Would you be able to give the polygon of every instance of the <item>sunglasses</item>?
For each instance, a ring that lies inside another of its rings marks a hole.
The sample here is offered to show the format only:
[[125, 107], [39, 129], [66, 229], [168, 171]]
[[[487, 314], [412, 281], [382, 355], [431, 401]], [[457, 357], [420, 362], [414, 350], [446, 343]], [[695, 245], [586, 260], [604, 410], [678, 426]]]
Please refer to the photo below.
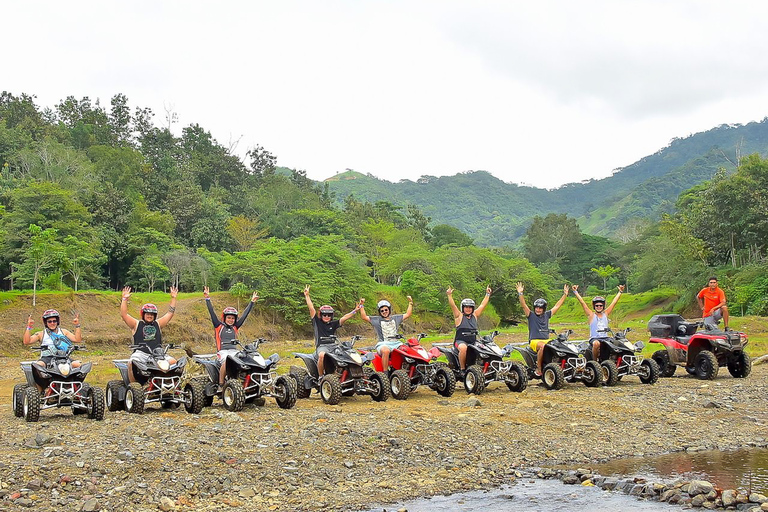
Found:
[[596, 308], [601, 307], [599, 308], [603, 308], [606, 306], [603, 304], [597, 303], [599, 304], [595, 304], [594, 307]]
[[56, 319], [46, 319], [46, 323], [58, 323], [58, 320]]
[[320, 316], [323, 317], [333, 317], [333, 314], [331, 313], [321, 313]]
[[380, 307], [379, 311], [383, 311], [387, 312], [391, 310], [390, 309], [385, 307], [381, 308]]

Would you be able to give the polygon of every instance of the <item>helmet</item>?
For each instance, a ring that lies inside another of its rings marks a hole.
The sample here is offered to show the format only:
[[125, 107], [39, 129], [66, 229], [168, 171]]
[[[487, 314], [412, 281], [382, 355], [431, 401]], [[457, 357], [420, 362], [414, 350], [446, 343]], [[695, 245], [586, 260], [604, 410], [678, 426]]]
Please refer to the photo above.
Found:
[[151, 303], [147, 303], [142, 306], [141, 311], [141, 316], [143, 320], [145, 314], [148, 313], [155, 314], [153, 315], [157, 316], [158, 310], [157, 306]]
[[593, 306], [594, 306], [599, 303], [602, 303], [604, 307], [606, 303], [606, 302], [605, 298], [601, 296], [597, 296], [593, 298], [592, 301]]
[[386, 307], [390, 309], [390, 312], [392, 307], [390, 302], [386, 300], [380, 300], [377, 304], [377, 310], [379, 310], [383, 307]]
[[42, 316], [43, 324], [49, 318], [57, 318], [58, 321], [60, 321], [60, 315], [58, 311], [54, 309], [45, 310]]
[[323, 305], [319, 308], [319, 312], [322, 316], [322, 314], [329, 314], [332, 316], [334, 312], [334, 309], [329, 305]]
[[474, 309], [476, 306], [474, 300], [469, 298], [466, 298], [461, 301], [461, 306], [462, 308], [466, 306], [471, 307]]
[[231, 315], [234, 316], [237, 321], [238, 314], [239, 314], [237, 309], [233, 307], [229, 306], [231, 307], [226, 307], [222, 312], [222, 321], [227, 315]]
[[547, 305], [547, 301], [543, 298], [539, 298], [534, 301], [533, 306], [534, 304], [534, 308], [539, 307], [545, 309]]

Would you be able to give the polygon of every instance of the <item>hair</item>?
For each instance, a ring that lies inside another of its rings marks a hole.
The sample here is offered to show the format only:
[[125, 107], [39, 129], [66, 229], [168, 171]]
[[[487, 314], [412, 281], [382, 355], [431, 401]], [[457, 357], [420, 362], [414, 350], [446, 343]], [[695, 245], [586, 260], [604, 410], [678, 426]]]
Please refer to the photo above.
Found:
[[713, 276], [709, 278], [708, 282], [713, 280], [717, 282], [718, 282], [718, 280], [716, 276]]

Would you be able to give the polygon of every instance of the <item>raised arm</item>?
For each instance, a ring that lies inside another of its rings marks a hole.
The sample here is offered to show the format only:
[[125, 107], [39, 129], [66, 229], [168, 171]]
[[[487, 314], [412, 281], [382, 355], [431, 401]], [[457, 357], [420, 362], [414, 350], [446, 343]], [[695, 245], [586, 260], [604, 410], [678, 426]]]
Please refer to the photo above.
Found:
[[578, 292], [578, 285], [572, 285], [572, 289], [577, 299], [580, 303], [585, 313], [591, 322], [594, 312], [590, 310], [588, 306]]
[[624, 285], [619, 285], [618, 288], [618, 292], [614, 298], [611, 303], [606, 309], [605, 313], [607, 314], [605, 315], [610, 315], [620, 298], [623, 293], [624, 287]]
[[209, 291], [209, 287], [205, 285], [204, 290], [204, 294], [206, 306], [208, 311], [214, 328], [218, 327], [222, 323], [216, 316], [216, 314], [210, 298]]
[[569, 287], [566, 283], [563, 288], [563, 294], [562, 296], [553, 307], [551, 310], [553, 316], [556, 312], [557, 312], [564, 302], [567, 297], [569, 291]]
[[254, 292], [251, 299], [248, 304], [246, 308], [242, 314], [238, 319], [235, 325], [239, 328], [241, 327], [247, 318], [259, 297], [257, 293], [258, 292]]
[[359, 311], [362, 306], [358, 303], [353, 310], [343, 316], [339, 319], [339, 325], [342, 325]]
[[457, 307], [452, 295], [454, 290], [450, 286], [446, 291], [448, 297], [448, 301], [454, 315], [455, 325], [457, 328], [461, 322], [461, 312]]
[[169, 306], [168, 312], [161, 317], [157, 320], [159, 328], [165, 327], [174, 315], [176, 308], [176, 303], [178, 291], [178, 288], [170, 287], [170, 291], [171, 299]]
[[128, 314], [128, 301], [131, 295], [131, 287], [125, 286], [122, 292], [122, 298], [120, 308], [121, 317], [128, 327], [134, 332], [138, 325], [138, 320], [134, 318]]
[[492, 291], [489, 285], [486, 290], [485, 296], [481, 303], [476, 309], [474, 313], [476, 318], [479, 318], [488, 304]]
[[365, 300], [364, 298], [360, 298], [359, 302], [360, 314], [363, 320], [370, 323], [370, 318], [365, 311], [364, 306]]
[[34, 319], [33, 321], [32, 315], [29, 315], [23, 337], [23, 345], [30, 345], [39, 341], [41, 338], [42, 331], [34, 334], [30, 334], [34, 324]]
[[516, 287], [520, 304], [523, 310], [524, 314], [526, 318], [530, 315], [530, 308], [528, 307], [523, 294], [524, 290], [524, 286], [522, 282], [518, 282]]
[[77, 313], [73, 320], [73, 324], [75, 331], [74, 333], [65, 329], [62, 329], [62, 333], [68, 338], [78, 344], [82, 342], [82, 336], [81, 323], [79, 317], [79, 313]]
[[403, 316], [403, 320], [407, 319], [412, 315], [413, 309], [413, 300], [410, 294], [407, 298], [409, 303], [406, 311], [404, 315]]
[[306, 285], [304, 291], [303, 291], [307, 305], [309, 310], [310, 318], [313, 319], [316, 315], [316, 311], [312, 301], [310, 297], [310, 285]]

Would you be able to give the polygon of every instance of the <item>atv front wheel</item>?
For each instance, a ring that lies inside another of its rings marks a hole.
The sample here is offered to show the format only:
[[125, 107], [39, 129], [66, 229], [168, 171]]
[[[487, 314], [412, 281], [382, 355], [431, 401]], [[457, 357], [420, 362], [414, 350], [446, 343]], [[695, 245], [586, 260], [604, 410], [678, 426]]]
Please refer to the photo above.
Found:
[[12, 403], [15, 417], [24, 417], [23, 407], [24, 395], [27, 385], [25, 384], [18, 384], [13, 387]]
[[129, 413], [144, 414], [145, 398], [143, 387], [138, 382], [131, 382], [126, 390], [125, 399], [125, 408]]
[[662, 349], [657, 351], [652, 354], [652, 359], [656, 362], [660, 369], [660, 376], [665, 378], [673, 376], [677, 367], [677, 366], [671, 363], [669, 356], [669, 354], [666, 349]]
[[295, 406], [297, 397], [297, 391], [295, 381], [289, 376], [281, 376], [277, 378], [274, 387], [275, 398], [279, 407], [283, 409], [289, 409]]
[[335, 405], [339, 403], [342, 395], [340, 380], [338, 375], [334, 374], [323, 375], [320, 384], [320, 396], [324, 403], [331, 405]]
[[311, 393], [311, 388], [305, 388], [305, 381], [308, 376], [308, 372], [305, 368], [296, 366], [291, 366], [289, 371], [289, 375], [295, 380], [297, 392], [297, 399], [304, 399], [309, 397]]
[[223, 394], [223, 401], [226, 409], [232, 412], [236, 412], [243, 409], [245, 402], [245, 394], [243, 388], [243, 381], [240, 379], [229, 379], [224, 387]]
[[436, 369], [435, 374], [433, 388], [440, 395], [446, 397], [452, 396], [455, 390], [456, 380], [454, 373], [447, 366], [440, 364]]
[[89, 388], [86, 396], [88, 404], [87, 409], [88, 418], [100, 421], [104, 419], [105, 407], [105, 399], [104, 392], [101, 388], [93, 386]]
[[743, 350], [728, 360], [727, 366], [730, 373], [734, 378], [746, 378], [751, 373], [752, 365], [751, 359], [749, 357]]
[[35, 386], [28, 386], [25, 391], [23, 397], [23, 407], [22, 405], [23, 416], [27, 422], [37, 422], [39, 418], [41, 403], [40, 405], [40, 393]]
[[109, 411], [114, 412], [119, 410], [124, 407], [123, 401], [120, 400], [120, 390], [124, 388], [124, 383], [120, 380], [112, 380], [114, 381], [109, 381], [106, 387], [106, 406]]
[[510, 362], [510, 367], [505, 382], [509, 390], [515, 392], [521, 392], [526, 389], [528, 382], [527, 372], [523, 366], [516, 362]]
[[557, 390], [562, 388], [565, 383], [565, 376], [561, 367], [553, 362], [544, 366], [542, 377], [542, 381], [547, 389], [552, 390]]
[[586, 362], [586, 365], [584, 374], [583, 383], [588, 387], [595, 387], [599, 386], [602, 382], [603, 373], [600, 365], [597, 361], [591, 360]]
[[638, 374], [640, 381], [645, 384], [655, 384], [658, 380], [660, 376], [660, 369], [657, 363], [652, 359], [644, 359], [641, 364], [640, 370]]
[[485, 385], [485, 381], [482, 369], [479, 365], [471, 365], [466, 371], [464, 382], [465, 391], [469, 394], [474, 394], [479, 395], [484, 391]]
[[603, 382], [606, 386], [615, 386], [618, 382], [618, 369], [615, 362], [611, 360], [606, 360], [601, 363], [602, 378]]
[[713, 380], [717, 376], [719, 369], [718, 361], [713, 353], [703, 349], [696, 357], [695, 361], [696, 377], [702, 380]]
[[371, 396], [374, 401], [381, 402], [385, 401], [390, 397], [391, 393], [389, 384], [389, 380], [384, 372], [374, 372], [369, 379], [373, 389]]
[[395, 370], [390, 376], [390, 386], [393, 398], [400, 400], [404, 400], [408, 398], [411, 390], [410, 378], [404, 370]]
[[184, 405], [187, 412], [191, 414], [199, 414], [202, 410], [205, 404], [205, 387], [203, 383], [196, 379], [191, 379], [184, 388]]

